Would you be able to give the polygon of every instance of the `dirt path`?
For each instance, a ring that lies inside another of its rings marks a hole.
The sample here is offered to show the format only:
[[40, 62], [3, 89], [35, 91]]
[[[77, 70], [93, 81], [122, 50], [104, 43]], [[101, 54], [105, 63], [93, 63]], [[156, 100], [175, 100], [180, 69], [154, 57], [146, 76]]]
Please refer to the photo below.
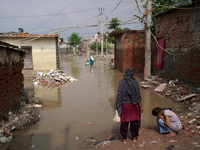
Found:
[[[164, 134], [160, 134], [154, 129], [146, 129], [142, 128], [140, 131], [140, 135], [137, 142], [133, 143], [130, 138], [128, 138], [128, 142], [125, 146], [121, 141], [121, 140], [119, 136], [113, 140], [109, 140], [109, 142], [102, 142], [90, 149], [94, 149], [101, 150], [99, 149], [108, 150], [134, 150], [138, 149], [143, 150], [199, 150], [200, 148], [200, 135], [183, 130], [181, 130], [177, 135], [177, 136], [171, 138], [167, 138]], [[110, 132], [99, 139], [101, 141], [108, 139], [112, 139], [113, 136]]]
[[[99, 139], [98, 138], [99, 143], [97, 144], [94, 143], [93, 147], [90, 149], [94, 149], [101, 150], [99, 149], [108, 150], [138, 150], [136, 149], [145, 150], [200, 150], [200, 114], [199, 110], [200, 102], [200, 96], [194, 89], [193, 87], [193, 91], [189, 86], [184, 86], [186, 85], [181, 82], [176, 83], [178, 84], [172, 86], [168, 84], [167, 85], [166, 89], [160, 93], [159, 94], [175, 101], [178, 96], [182, 96], [183, 97], [192, 93], [197, 93], [196, 97], [188, 99], [188, 100], [182, 102], [185, 107], [192, 112], [184, 116], [181, 116], [180, 118], [183, 125], [183, 129], [177, 134], [177, 136], [171, 138], [167, 138], [164, 134], [160, 134], [155, 130], [157, 129], [149, 129], [151, 128], [146, 129], [144, 128], [140, 129], [140, 135], [137, 142], [133, 143], [130, 138], [128, 138], [128, 142], [125, 146], [121, 141], [121, 138], [118, 132], [120, 131], [115, 132], [116, 136], [112, 133], [108, 133], [103, 136]], [[163, 83], [167, 83], [170, 81], [166, 78], [162, 78], [159, 82]], [[157, 86], [152, 86], [152, 83], [151, 85], [151, 90], [152, 90]]]

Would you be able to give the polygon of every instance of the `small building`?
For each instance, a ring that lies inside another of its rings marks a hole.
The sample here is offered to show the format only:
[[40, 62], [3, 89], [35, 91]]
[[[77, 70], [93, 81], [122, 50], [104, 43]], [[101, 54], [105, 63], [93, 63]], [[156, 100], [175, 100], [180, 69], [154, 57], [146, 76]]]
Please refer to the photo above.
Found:
[[58, 34], [51, 34], [53, 35], [47, 34], [35, 34], [23, 33], [23, 30], [19, 30], [21, 31], [18, 33], [4, 34], [0, 35], [0, 40], [20, 47], [28, 52], [26, 55], [24, 62], [24, 69], [43, 70], [58, 69], [60, 68], [59, 55], [59, 47]]
[[114, 36], [115, 38], [115, 55], [114, 59], [115, 63], [115, 68], [121, 71], [122, 72], [124, 72], [127, 68], [132, 67], [136, 73], [143, 73], [145, 64], [145, 35], [143, 30], [121, 30], [117, 31], [114, 31], [110, 33], [110, 36]]
[[7, 116], [8, 112], [11, 111], [16, 110], [19, 105], [19, 101], [21, 96], [21, 92], [23, 88], [23, 83], [24, 79], [23, 75], [22, 70], [24, 66], [24, 59], [25, 55], [27, 52], [17, 46], [4, 42], [0, 41], [0, 120]]
[[177, 8], [171, 9], [165, 12], [161, 13], [156, 16], [156, 37], [158, 40], [159, 45], [157, 49], [157, 58], [156, 67], [157, 71], [163, 71], [167, 75], [169, 75], [175, 79], [179, 79], [181, 81], [195, 85], [200, 86], [200, 20], [200, 1], [195, 1], [194, 3]]

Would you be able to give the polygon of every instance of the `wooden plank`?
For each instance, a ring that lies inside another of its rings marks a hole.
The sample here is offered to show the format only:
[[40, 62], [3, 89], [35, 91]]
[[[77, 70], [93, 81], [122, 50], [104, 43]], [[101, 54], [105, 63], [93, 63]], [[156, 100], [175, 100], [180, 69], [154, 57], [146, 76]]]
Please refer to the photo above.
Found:
[[197, 95], [195, 94], [190, 94], [176, 101], [184, 101], [185, 100], [193, 97]]

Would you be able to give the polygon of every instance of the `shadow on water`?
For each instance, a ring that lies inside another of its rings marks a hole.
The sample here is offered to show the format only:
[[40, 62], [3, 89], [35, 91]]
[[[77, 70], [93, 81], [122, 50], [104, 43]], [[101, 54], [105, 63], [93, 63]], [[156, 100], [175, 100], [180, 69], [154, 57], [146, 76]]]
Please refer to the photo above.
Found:
[[[123, 78], [123, 74], [117, 70], [113, 69], [109, 70], [105, 67], [105, 62], [98, 60], [95, 61], [93, 66], [85, 66], [84, 62], [85, 58], [84, 56], [73, 56], [69, 57], [65, 57], [61, 58], [61, 69], [68, 75], [72, 76], [79, 80], [60, 87], [46, 87], [34, 86], [32, 84], [24, 82], [26, 88], [33, 90], [33, 95], [43, 101], [43, 106], [40, 110], [41, 117], [40, 121], [21, 133], [16, 134], [13, 142], [9, 145], [4, 145], [5, 150], [11, 148], [22, 149], [30, 149], [39, 150], [46, 149], [51, 150], [78, 149], [78, 145], [88, 138], [107, 132], [115, 132], [119, 135], [119, 124], [112, 121], [115, 112], [113, 107], [115, 102], [118, 85], [119, 81]], [[144, 109], [145, 110], [141, 117], [142, 117], [142, 127], [151, 127], [155, 126], [155, 118], [151, 115], [151, 111], [155, 106], [164, 107], [169, 107], [178, 112], [184, 111], [183, 106], [161, 97], [147, 89], [141, 89], [141, 93], [143, 101]], [[139, 82], [143, 80], [142, 74], [136, 74], [136, 78]]]

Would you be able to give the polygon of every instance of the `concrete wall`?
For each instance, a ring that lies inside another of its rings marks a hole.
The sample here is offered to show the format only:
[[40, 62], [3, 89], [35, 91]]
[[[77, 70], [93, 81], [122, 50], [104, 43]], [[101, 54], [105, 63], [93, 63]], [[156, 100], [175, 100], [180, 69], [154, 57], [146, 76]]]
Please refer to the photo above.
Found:
[[0, 37], [0, 40], [14, 45], [21, 46], [32, 46], [33, 69], [36, 70], [46, 70], [55, 69], [57, 68], [56, 59], [57, 61], [56, 54], [56, 42], [55, 37], [41, 37], [35, 40], [27, 42], [25, 41], [28, 39], [30, 40], [30, 38], [18, 38], [14, 37]]
[[[165, 50], [168, 50], [169, 52], [176, 53], [176, 55], [172, 55], [166, 52], [165, 51], [164, 68], [165, 73], [173, 77], [173, 78], [177, 78], [182, 81], [190, 83], [194, 85], [200, 85], [200, 14], [200, 9], [180, 9], [178, 10], [174, 10], [161, 14], [156, 17], [156, 37], [158, 38], [162, 37], [166, 37], [165, 46]], [[200, 7], [200, 2], [196, 3], [187, 7]]]
[[0, 47], [0, 120], [4, 118], [10, 110], [11, 111], [17, 109], [19, 102], [21, 94], [21, 90], [23, 89], [23, 84], [24, 78], [22, 72], [23, 66], [24, 66], [23, 62], [24, 58], [23, 60], [24, 53], [22, 52], [4, 48]]

